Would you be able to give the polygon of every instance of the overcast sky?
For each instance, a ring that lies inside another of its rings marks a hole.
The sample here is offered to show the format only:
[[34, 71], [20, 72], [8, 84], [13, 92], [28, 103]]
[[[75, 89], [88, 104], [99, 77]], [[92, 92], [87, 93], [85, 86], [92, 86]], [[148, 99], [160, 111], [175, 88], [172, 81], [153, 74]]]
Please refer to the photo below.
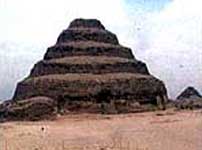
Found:
[[28, 75], [34, 64], [42, 58], [48, 47], [54, 44], [58, 36], [63, 29], [67, 28], [70, 22], [75, 18], [96, 18], [102, 21], [106, 28], [118, 35], [121, 44], [132, 48], [134, 53], [137, 58], [146, 62], [151, 73], [164, 81], [168, 89], [169, 95], [173, 98], [187, 86], [194, 86], [202, 93], [202, 3], [198, 0], [108, 0], [28, 0], [0, 0], [0, 89], [0, 99], [8, 99], [12, 97], [17, 82], [21, 80]]

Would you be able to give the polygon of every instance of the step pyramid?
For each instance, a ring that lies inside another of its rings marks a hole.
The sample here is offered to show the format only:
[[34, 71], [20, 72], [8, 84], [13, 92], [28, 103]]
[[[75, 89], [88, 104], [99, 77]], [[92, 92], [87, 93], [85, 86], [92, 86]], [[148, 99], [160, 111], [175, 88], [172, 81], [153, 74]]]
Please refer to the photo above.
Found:
[[122, 111], [130, 112], [135, 110], [133, 106], [150, 104], [156, 106], [162, 106], [165, 102], [167, 98], [167, 93], [163, 82], [151, 75], [148, 70], [146, 64], [136, 59], [133, 54], [131, 49], [120, 45], [116, 35], [105, 29], [99, 20], [93, 19], [76, 19], [70, 23], [69, 27], [60, 34], [55, 45], [48, 48], [43, 60], [42, 60], [35, 64], [29, 76], [22, 81], [18, 83], [13, 99], [14, 101], [18, 101], [38, 96], [44, 96], [55, 100], [60, 111], [63, 110], [75, 112], [99, 112], [105, 110], [117, 111], [120, 105]]

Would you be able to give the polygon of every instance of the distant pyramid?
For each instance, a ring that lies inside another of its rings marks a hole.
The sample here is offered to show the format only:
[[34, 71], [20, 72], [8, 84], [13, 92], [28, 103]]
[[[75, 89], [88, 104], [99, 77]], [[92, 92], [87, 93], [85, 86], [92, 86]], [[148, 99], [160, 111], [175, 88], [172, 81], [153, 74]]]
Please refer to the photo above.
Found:
[[202, 107], [202, 97], [198, 91], [193, 87], [189, 87], [187, 88], [177, 97], [177, 101], [175, 101], [175, 106], [180, 109], [201, 109]]
[[69, 112], [91, 112], [95, 113], [104, 112], [135, 112], [137, 107], [141, 106], [152, 105], [156, 107], [164, 108], [167, 97], [167, 92], [163, 82], [152, 76], [150, 74], [144, 62], [136, 60], [132, 53], [131, 49], [120, 45], [116, 35], [105, 29], [101, 22], [95, 19], [77, 19], [70, 23], [69, 28], [63, 31], [58, 38], [56, 44], [48, 49], [43, 60], [39, 61], [33, 68], [29, 76], [18, 84], [13, 98], [14, 102], [18, 103], [24, 99], [33, 99], [33, 97], [46, 97], [51, 98], [51, 101], [55, 101], [58, 111]]
[[177, 98], [178, 100], [189, 99], [195, 99], [202, 98], [201, 94], [193, 87], [189, 87], [185, 89]]

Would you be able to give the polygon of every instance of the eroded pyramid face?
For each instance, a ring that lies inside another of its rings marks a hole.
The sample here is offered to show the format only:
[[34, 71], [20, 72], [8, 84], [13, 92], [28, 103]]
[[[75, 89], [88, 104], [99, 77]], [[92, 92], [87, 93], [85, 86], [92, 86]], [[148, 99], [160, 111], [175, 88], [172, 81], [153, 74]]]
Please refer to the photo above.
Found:
[[77, 19], [70, 23], [69, 27], [60, 34], [55, 45], [49, 48], [46, 53], [43, 60], [39, 61], [33, 68], [29, 76], [24, 80], [18, 84], [13, 100], [19, 100], [37, 96], [44, 96], [52, 98], [58, 103], [62, 102], [61, 107], [66, 107], [70, 110], [70, 105], [77, 104], [82, 104], [79, 102], [95, 104], [104, 102], [109, 103], [116, 101], [123, 100], [129, 102], [137, 102], [143, 104], [157, 104], [157, 101], [164, 101], [165, 97], [167, 97], [166, 89], [163, 83], [159, 80], [150, 75], [146, 66], [143, 62], [136, 60], [132, 53], [131, 49], [120, 45], [116, 36], [116, 35], [105, 29], [101, 22], [95, 19]]

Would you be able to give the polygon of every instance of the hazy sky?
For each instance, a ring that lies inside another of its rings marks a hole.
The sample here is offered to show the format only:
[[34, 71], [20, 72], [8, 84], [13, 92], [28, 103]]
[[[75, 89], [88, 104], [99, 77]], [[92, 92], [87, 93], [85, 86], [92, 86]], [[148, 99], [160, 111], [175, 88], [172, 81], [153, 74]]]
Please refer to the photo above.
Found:
[[0, 0], [0, 18], [1, 22], [0, 29], [0, 99], [10, 99], [15, 89], [16, 83], [26, 77], [35, 63], [41, 59], [46, 51], [47, 47], [54, 44], [59, 34], [63, 29], [67, 28], [71, 20], [75, 18], [95, 18], [100, 19], [107, 29], [117, 34], [121, 44], [132, 48], [134, 53], [137, 58], [146, 62], [151, 73], [165, 82], [170, 96], [174, 97], [187, 86], [195, 86], [202, 93], [202, 3], [198, 0], [108, 0], [28, 0]]

